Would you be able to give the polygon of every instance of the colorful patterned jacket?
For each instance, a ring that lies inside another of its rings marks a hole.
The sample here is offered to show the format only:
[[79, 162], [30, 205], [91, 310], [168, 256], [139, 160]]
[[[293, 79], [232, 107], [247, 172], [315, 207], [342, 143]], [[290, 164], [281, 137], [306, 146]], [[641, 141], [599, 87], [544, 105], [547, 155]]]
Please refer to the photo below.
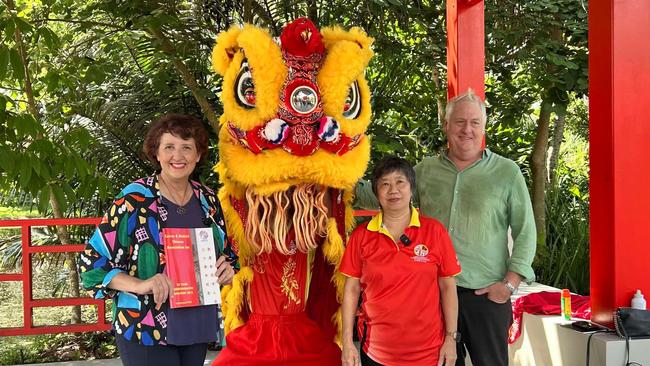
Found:
[[[167, 211], [162, 204], [156, 175], [140, 179], [126, 186], [118, 195], [104, 216], [80, 257], [79, 263], [82, 285], [96, 299], [113, 298], [113, 326], [117, 333], [132, 341], [145, 345], [166, 344], [167, 313], [169, 306], [168, 300], [157, 310], [152, 295], [138, 295], [127, 292], [114, 290], [106, 287], [117, 273], [124, 273], [142, 279], [147, 279], [164, 270], [166, 262], [164, 248], [161, 242], [161, 233], [167, 219]], [[220, 203], [212, 190], [195, 181], [191, 181], [194, 195], [198, 198], [206, 218], [205, 222], [210, 222], [219, 251], [228, 255], [231, 262], [237, 267], [237, 258], [233, 252], [226, 234], [226, 228]]]

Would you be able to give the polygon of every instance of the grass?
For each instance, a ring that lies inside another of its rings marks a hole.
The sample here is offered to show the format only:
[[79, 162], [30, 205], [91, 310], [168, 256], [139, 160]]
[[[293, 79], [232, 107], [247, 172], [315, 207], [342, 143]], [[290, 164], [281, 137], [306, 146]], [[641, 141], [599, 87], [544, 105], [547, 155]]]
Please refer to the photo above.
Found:
[[[113, 336], [108, 332], [91, 332], [75, 334], [52, 334], [29, 336], [18, 336], [0, 337], [0, 365], [5, 365], [80, 360], [117, 357], [117, 352]], [[32, 266], [33, 275], [32, 294], [34, 299], [58, 298], [72, 297], [70, 290], [61, 284], [67, 273], [60, 257], [55, 258], [50, 255], [46, 258], [34, 257], [34, 262], [44, 264]], [[0, 328], [23, 327], [23, 295], [22, 282], [0, 282]], [[32, 318], [34, 325], [57, 325], [70, 324], [72, 320], [72, 307], [47, 307], [34, 309]], [[16, 219], [40, 217], [39, 213], [24, 207], [8, 207], [0, 206], [0, 219]], [[98, 320], [95, 306], [82, 306], [82, 323], [94, 323]], [[1, 229], [0, 238], [19, 234], [19, 229]], [[0, 273], [20, 273], [22, 268], [0, 268]], [[106, 315], [111, 316], [110, 304], [106, 304]]]
[[[0, 365], [95, 359], [96, 358], [110, 358], [117, 357], [117, 353], [113, 338], [110, 332], [93, 332], [80, 334], [55, 334], [27, 336], [0, 337]], [[0, 328], [19, 327], [23, 325], [22, 295], [22, 282], [0, 282]], [[34, 298], [53, 298], [52, 290], [54, 279], [53, 273], [64, 271], [60, 266], [44, 266], [34, 269], [33, 292]], [[35, 325], [59, 325], [71, 323], [71, 307], [50, 307], [35, 309], [33, 319]], [[86, 323], [96, 322], [97, 317], [95, 306], [82, 306], [82, 321]], [[69, 291], [64, 291], [56, 297], [69, 297]], [[107, 315], [110, 316], [110, 309], [107, 303]]]
[[80, 334], [64, 334], [42, 335], [23, 337], [3, 337], [0, 341], [0, 365], [12, 365], [30, 363], [37, 363], [95, 359], [102, 358], [113, 358], [117, 356], [116, 346], [114, 344], [114, 339], [110, 332], [95, 332]]
[[24, 208], [18, 207], [10, 207], [0, 206], [0, 219], [12, 219], [31, 218], [35, 218], [41, 216], [38, 212], [29, 208], [23, 207]]
[[[117, 351], [114, 343], [114, 339], [110, 332], [90, 332], [78, 334], [50, 334], [44, 335], [0, 337], [0, 365], [96, 359], [117, 357]], [[23, 299], [22, 282], [0, 282], [0, 328], [17, 327], [23, 326]], [[65, 275], [65, 269], [61, 266], [45, 264], [41, 266], [33, 268], [33, 297], [37, 299], [59, 297], [70, 297], [70, 292], [64, 288], [55, 293], [57, 277]], [[62, 325], [71, 323], [71, 307], [49, 307], [34, 309], [33, 321], [35, 325]], [[94, 323], [98, 319], [95, 306], [82, 306], [82, 322], [87, 323]], [[106, 304], [107, 316], [111, 314], [109, 304]], [[8, 272], [1, 269], [0, 272]]]

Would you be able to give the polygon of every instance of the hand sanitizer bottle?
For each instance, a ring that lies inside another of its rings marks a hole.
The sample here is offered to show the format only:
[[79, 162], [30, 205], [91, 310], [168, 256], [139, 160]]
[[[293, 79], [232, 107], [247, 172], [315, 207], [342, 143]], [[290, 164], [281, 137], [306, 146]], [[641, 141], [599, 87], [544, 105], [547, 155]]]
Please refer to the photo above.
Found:
[[569, 290], [564, 288], [561, 292], [561, 313], [565, 320], [571, 320], [572, 311], [571, 308], [571, 295]]
[[645, 300], [643, 295], [639, 289], [637, 289], [637, 290], [631, 301], [631, 307], [634, 309], [645, 310], [646, 308], [646, 300]]

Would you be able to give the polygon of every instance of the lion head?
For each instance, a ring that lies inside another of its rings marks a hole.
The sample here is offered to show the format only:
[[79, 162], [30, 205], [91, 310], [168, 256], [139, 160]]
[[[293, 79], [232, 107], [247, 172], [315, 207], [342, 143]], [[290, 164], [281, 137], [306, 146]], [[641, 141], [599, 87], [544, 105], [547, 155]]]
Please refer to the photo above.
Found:
[[300, 18], [285, 27], [280, 37], [274, 39], [266, 30], [249, 25], [234, 27], [218, 36], [212, 55], [213, 69], [223, 77], [221, 97], [224, 112], [220, 120], [219, 143], [220, 161], [217, 167], [225, 191], [232, 198], [246, 201], [248, 219], [245, 228], [247, 241], [257, 249], [268, 251], [273, 241], [281, 252], [289, 252], [285, 238], [291, 226], [295, 229], [299, 249], [305, 251], [315, 247], [318, 236], [325, 236], [328, 209], [324, 199], [327, 187], [348, 192], [363, 174], [368, 163], [370, 144], [365, 132], [371, 119], [370, 92], [363, 73], [373, 53], [370, 48], [373, 40], [357, 27], [347, 31], [337, 27], [319, 30], [307, 18]]

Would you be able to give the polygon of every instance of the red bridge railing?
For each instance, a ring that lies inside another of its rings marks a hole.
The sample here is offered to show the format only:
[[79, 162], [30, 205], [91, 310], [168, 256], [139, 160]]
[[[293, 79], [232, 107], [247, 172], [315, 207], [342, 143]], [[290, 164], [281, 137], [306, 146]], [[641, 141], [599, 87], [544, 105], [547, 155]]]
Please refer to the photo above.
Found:
[[[35, 227], [53, 226], [60, 225], [66, 226], [87, 225], [97, 225], [102, 218], [71, 218], [67, 219], [34, 219], [0, 220], [0, 228], [21, 228], [22, 252], [22, 273], [0, 273], [0, 282], [22, 282], [23, 294], [23, 327], [16, 327], [0, 328], [0, 336], [12, 336], [74, 332], [101, 331], [110, 330], [111, 324], [105, 321], [105, 305], [103, 300], [96, 300], [89, 297], [67, 298], [34, 299], [33, 290], [32, 255], [39, 253], [56, 253], [79, 252], [85, 249], [85, 244], [57, 245], [33, 245], [31, 229]], [[35, 326], [33, 320], [33, 309], [42, 307], [73, 306], [79, 305], [97, 305], [97, 322], [91, 323], [60, 325], [51, 325]], [[377, 211], [356, 210], [354, 216], [373, 216]]]
[[[33, 246], [31, 228], [38, 227], [60, 225], [68, 226], [83, 225], [97, 225], [101, 218], [77, 218], [75, 219], [40, 219], [0, 220], [0, 228], [21, 228], [22, 252], [22, 273], [0, 273], [0, 282], [15, 281], [22, 282], [23, 296], [23, 327], [0, 328], [0, 336], [47, 334], [71, 332], [102, 331], [109, 330], [112, 324], [105, 322], [105, 308], [104, 301], [92, 299], [91, 297], [34, 299], [33, 295], [32, 272], [32, 255], [39, 253], [56, 253], [79, 252], [84, 249], [85, 244], [61, 245], [45, 245]], [[68, 306], [75, 306], [78, 305], [97, 305], [97, 322], [80, 324], [35, 326], [33, 322], [33, 309], [43, 307]]]

